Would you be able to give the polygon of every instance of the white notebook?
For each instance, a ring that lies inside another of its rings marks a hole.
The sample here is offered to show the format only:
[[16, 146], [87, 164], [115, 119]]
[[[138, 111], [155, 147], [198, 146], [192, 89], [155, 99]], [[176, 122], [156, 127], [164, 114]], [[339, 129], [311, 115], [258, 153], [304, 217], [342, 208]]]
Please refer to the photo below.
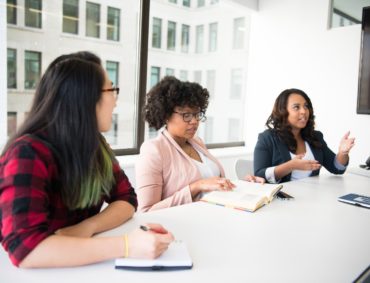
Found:
[[191, 269], [193, 265], [192, 260], [188, 251], [187, 247], [185, 243], [181, 241], [175, 241], [170, 244], [168, 249], [162, 255], [155, 259], [145, 259], [123, 258], [117, 258], [115, 261], [115, 268], [120, 269], [143, 270], [166, 270], [187, 269]]

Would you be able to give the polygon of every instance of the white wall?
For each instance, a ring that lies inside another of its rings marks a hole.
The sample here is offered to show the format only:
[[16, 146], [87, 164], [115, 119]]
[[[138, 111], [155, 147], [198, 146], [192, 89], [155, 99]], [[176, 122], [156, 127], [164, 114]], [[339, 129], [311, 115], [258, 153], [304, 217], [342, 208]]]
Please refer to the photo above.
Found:
[[259, 12], [253, 14], [252, 19], [250, 55], [248, 74], [245, 130], [247, 150], [252, 152], [257, 139], [258, 133], [263, 131], [265, 122], [271, 111], [275, 98], [283, 89], [295, 87], [304, 90], [310, 97], [314, 106], [316, 118], [316, 128], [324, 133], [324, 138], [332, 150], [336, 152], [342, 135], [349, 129], [356, 138], [356, 145], [351, 154], [350, 166], [356, 166], [360, 163], [364, 163], [366, 159], [370, 154], [370, 115], [357, 115], [356, 111], [361, 29], [360, 25], [331, 29], [327, 29], [329, 5], [329, 0], [278, 0], [259, 0]]

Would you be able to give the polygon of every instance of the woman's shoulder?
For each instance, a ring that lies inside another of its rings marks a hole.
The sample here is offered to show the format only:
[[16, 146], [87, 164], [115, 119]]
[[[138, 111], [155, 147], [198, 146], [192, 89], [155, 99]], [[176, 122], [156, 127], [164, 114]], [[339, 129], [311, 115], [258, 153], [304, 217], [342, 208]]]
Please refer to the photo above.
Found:
[[267, 139], [276, 138], [277, 136], [276, 131], [272, 129], [267, 129], [265, 130], [259, 134], [259, 138]]
[[14, 158], [25, 159], [43, 159], [46, 161], [51, 159], [53, 154], [51, 149], [40, 137], [29, 134], [20, 136], [11, 143], [6, 151], [3, 156], [4, 159]]

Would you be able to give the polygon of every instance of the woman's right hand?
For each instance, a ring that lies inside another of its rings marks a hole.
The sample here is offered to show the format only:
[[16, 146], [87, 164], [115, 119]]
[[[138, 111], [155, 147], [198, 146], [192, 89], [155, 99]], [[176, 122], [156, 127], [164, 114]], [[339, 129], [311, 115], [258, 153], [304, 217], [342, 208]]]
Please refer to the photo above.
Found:
[[289, 161], [291, 164], [291, 171], [296, 170], [314, 171], [319, 169], [321, 168], [321, 164], [316, 160], [303, 160], [304, 154], [298, 154], [293, 159]]
[[229, 179], [221, 177], [210, 177], [212, 178], [203, 179], [197, 180], [199, 181], [194, 182], [189, 185], [192, 196], [195, 197], [198, 193], [203, 192], [208, 192], [218, 190], [229, 191], [236, 187], [235, 186]]
[[144, 225], [151, 229], [148, 231], [144, 231], [139, 228], [135, 230], [128, 234], [128, 253], [130, 258], [147, 258], [152, 259], [156, 258], [162, 254], [166, 250], [170, 244], [174, 240], [174, 236], [162, 226], [159, 224], [154, 224], [153, 223]]

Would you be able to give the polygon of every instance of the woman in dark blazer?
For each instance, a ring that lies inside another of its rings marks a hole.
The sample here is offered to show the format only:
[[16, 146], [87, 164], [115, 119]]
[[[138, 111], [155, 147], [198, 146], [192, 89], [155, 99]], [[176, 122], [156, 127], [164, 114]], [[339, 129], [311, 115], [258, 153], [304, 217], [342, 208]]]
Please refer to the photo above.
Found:
[[336, 174], [343, 174], [349, 161], [349, 152], [354, 145], [354, 138], [349, 138], [349, 132], [346, 133], [340, 142], [338, 153], [336, 154], [329, 148], [324, 140], [321, 132], [314, 130], [314, 111], [309, 97], [302, 90], [296, 89], [286, 89], [277, 98], [274, 105], [273, 110], [266, 123], [268, 129], [259, 135], [258, 139], [254, 152], [254, 172], [256, 176], [262, 177], [271, 183], [284, 182], [301, 178], [318, 175], [322, 165], [330, 172]]

